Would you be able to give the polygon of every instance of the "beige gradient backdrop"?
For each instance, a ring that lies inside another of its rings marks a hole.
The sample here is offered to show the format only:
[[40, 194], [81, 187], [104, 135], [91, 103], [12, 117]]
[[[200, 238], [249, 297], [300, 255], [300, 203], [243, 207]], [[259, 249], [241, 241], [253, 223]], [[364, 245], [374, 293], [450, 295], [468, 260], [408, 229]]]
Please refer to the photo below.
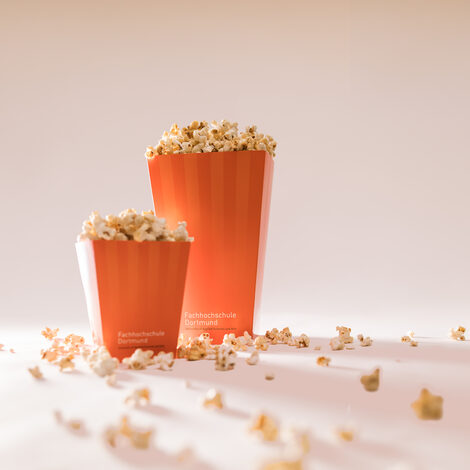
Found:
[[426, 317], [439, 328], [468, 320], [470, 308], [469, 130], [470, 114], [470, 7], [465, 1], [355, 1], [183, 2], [135, 1], [27, 2], [19, 1], [1, 2], [0, 177], [2, 207], [0, 297], [2, 323], [59, 325], [84, 319], [86, 314], [73, 243], [82, 221], [93, 208], [106, 213], [129, 207], [149, 208], [152, 204], [143, 150], [174, 122], [183, 124], [195, 119], [230, 119], [243, 125], [254, 123], [278, 140], [271, 218], [262, 310], [264, 315], [284, 314], [287, 325], [310, 325], [310, 333], [320, 321], [346, 322], [351, 318], [367, 320], [369, 327], [405, 325], [414, 327]]

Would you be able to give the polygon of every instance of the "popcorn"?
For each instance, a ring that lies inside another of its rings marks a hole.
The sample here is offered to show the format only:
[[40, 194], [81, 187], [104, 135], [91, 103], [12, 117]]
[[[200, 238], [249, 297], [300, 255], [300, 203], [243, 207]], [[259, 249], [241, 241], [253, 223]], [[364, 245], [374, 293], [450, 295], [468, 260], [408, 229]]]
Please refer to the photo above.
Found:
[[343, 441], [350, 442], [354, 439], [354, 432], [352, 429], [346, 428], [340, 428], [336, 429], [335, 434], [338, 439]]
[[245, 131], [240, 133], [238, 129], [238, 123], [231, 123], [225, 120], [218, 122], [212, 121], [210, 125], [205, 121], [194, 121], [188, 126], [180, 129], [177, 124], [173, 124], [170, 130], [164, 132], [160, 141], [155, 147], [149, 146], [146, 149], [145, 156], [149, 159], [154, 158], [158, 155], [172, 154], [210, 152], [222, 152], [248, 150], [265, 150], [274, 157], [277, 144], [271, 136], [262, 134], [257, 132], [257, 126], [252, 126], [246, 127]]
[[272, 373], [269, 373], [265, 374], [265, 379], [269, 381], [271, 381], [275, 379], [275, 377], [274, 373], [270, 372]]
[[343, 341], [340, 337], [334, 337], [330, 340], [329, 344], [331, 348], [333, 351], [342, 350], [344, 349], [345, 345]]
[[222, 344], [229, 346], [235, 350], [236, 351], [245, 351], [247, 348], [246, 343], [240, 339], [244, 337], [240, 337], [238, 338], [232, 333], [228, 334], [225, 334], [223, 340]]
[[313, 349], [316, 351], [317, 351], [321, 350], [321, 346], [319, 345], [315, 345]]
[[335, 331], [338, 331], [338, 335], [342, 340], [343, 344], [348, 344], [353, 342], [353, 337], [350, 335], [351, 329], [343, 326], [337, 326]]
[[255, 365], [258, 363], [259, 359], [259, 352], [256, 350], [252, 352], [248, 358], [246, 358], [246, 363], [249, 365]]
[[[257, 336], [254, 342], [254, 347], [259, 350], [265, 351], [268, 349], [269, 345], [267, 338], [264, 336]], [[276, 343], [272, 343], [270, 344], [274, 344]]]
[[407, 342], [411, 342], [411, 340], [410, 336], [406, 335], [401, 337], [401, 342], [403, 343]]
[[462, 326], [460, 326], [456, 329], [452, 328], [449, 330], [449, 337], [452, 339], [459, 341], [465, 341], [465, 337], [464, 335], [466, 331], [466, 328]]
[[285, 452], [289, 459], [295, 460], [300, 459], [306, 455], [310, 450], [311, 444], [310, 446], [311, 437], [308, 431], [296, 429], [291, 427], [283, 430], [281, 434], [281, 438], [284, 443], [286, 447]]
[[418, 399], [411, 404], [411, 406], [415, 413], [418, 418], [424, 420], [436, 420], [441, 419], [443, 412], [443, 397], [436, 395], [434, 395], [425, 388], [423, 388]]
[[203, 407], [207, 408], [211, 408], [222, 409], [223, 407], [222, 394], [215, 389], [210, 389], [206, 394], [204, 398], [202, 403]]
[[111, 374], [113, 375], [107, 375], [106, 378], [106, 384], [111, 387], [116, 385], [117, 381], [116, 374]]
[[193, 241], [193, 238], [189, 237], [186, 227], [186, 222], [178, 222], [177, 228], [173, 230], [169, 230], [166, 224], [166, 219], [157, 217], [152, 211], [143, 211], [140, 215], [133, 209], [126, 209], [117, 216], [113, 215], [108, 215], [104, 220], [97, 211], [93, 211], [88, 220], [84, 221], [82, 227], [82, 231], [78, 236], [77, 241], [82, 241], [87, 239], [96, 240], [134, 240], [139, 242], [148, 241]]
[[153, 357], [154, 353], [152, 350], [145, 351], [139, 348], [135, 350], [132, 356], [123, 359], [122, 363], [126, 365], [131, 369], [138, 370], [146, 369], [148, 366], [152, 365], [156, 362]]
[[292, 333], [291, 333], [289, 328], [288, 327], [284, 327], [279, 333], [277, 338], [279, 343], [282, 343], [287, 344], [291, 341], [292, 337]]
[[310, 339], [307, 335], [303, 334], [300, 335], [300, 336], [294, 339], [294, 345], [298, 348], [307, 348], [309, 347]]
[[43, 375], [38, 366], [36, 366], [32, 368], [28, 368], [28, 370], [33, 377], [37, 379], [42, 379], [43, 377]]
[[153, 433], [152, 429], [144, 431], [134, 429], [130, 426], [127, 416], [122, 416], [119, 426], [112, 426], [105, 430], [104, 435], [105, 439], [109, 445], [116, 448], [117, 440], [120, 436], [127, 438], [132, 446], [137, 449], [147, 449], [150, 444], [150, 439]]
[[279, 432], [277, 424], [275, 420], [269, 416], [262, 413], [254, 417], [254, 418], [249, 431], [256, 434], [261, 440], [266, 441], [276, 441], [278, 438]]
[[62, 372], [67, 369], [72, 370], [75, 368], [75, 365], [73, 361], [72, 362], [73, 356], [66, 356], [59, 360], [58, 364], [60, 368], [61, 373]]
[[54, 416], [58, 424], [66, 426], [68, 429], [74, 432], [82, 431], [84, 427], [83, 421], [76, 419], [70, 419], [66, 421], [64, 419], [62, 414], [60, 410], [55, 410], [54, 412]]
[[418, 346], [418, 342], [414, 340], [411, 340], [410, 342], [410, 346], [412, 347], [416, 347]]
[[109, 352], [105, 346], [99, 346], [95, 351], [90, 354], [86, 355], [85, 359], [92, 371], [101, 377], [108, 377], [114, 375], [117, 368], [119, 364], [119, 360], [115, 358], [112, 358]]
[[127, 396], [125, 400], [125, 404], [134, 407], [145, 406], [150, 403], [150, 390], [147, 388], [142, 388], [140, 389], [135, 389], [131, 394]]
[[233, 369], [235, 365], [236, 352], [230, 346], [222, 345], [217, 349], [215, 360], [215, 370], [225, 371]]
[[155, 361], [159, 369], [166, 371], [172, 370], [171, 369], [174, 363], [174, 356], [172, 352], [166, 353], [162, 351], [161, 350], [155, 358]]
[[380, 368], [376, 368], [373, 373], [369, 375], [363, 375], [360, 380], [362, 385], [363, 385], [365, 390], [371, 392], [377, 391], [379, 387], [380, 377], [379, 378], [380, 372]]
[[331, 358], [329, 358], [325, 356], [321, 356], [319, 357], [318, 357], [316, 362], [318, 366], [325, 367], [329, 366], [330, 361], [331, 363]]
[[360, 333], [357, 337], [357, 338], [360, 342], [360, 346], [365, 347], [371, 346], [373, 342], [370, 337], [365, 337], [361, 334]]
[[45, 329], [41, 331], [41, 333], [46, 339], [51, 340], [55, 337], [56, 337], [59, 330], [59, 328], [51, 329], [48, 327], [45, 328]]
[[409, 330], [407, 334], [407, 336], [411, 337], [409, 338], [414, 338], [415, 334], [415, 332], [411, 330]]
[[272, 344], [277, 344], [278, 340], [279, 330], [276, 328], [271, 329], [273, 330], [267, 330], [265, 334], [265, 338]]
[[12, 348], [10, 348], [9, 351], [11, 353], [15, 353], [15, 350]]

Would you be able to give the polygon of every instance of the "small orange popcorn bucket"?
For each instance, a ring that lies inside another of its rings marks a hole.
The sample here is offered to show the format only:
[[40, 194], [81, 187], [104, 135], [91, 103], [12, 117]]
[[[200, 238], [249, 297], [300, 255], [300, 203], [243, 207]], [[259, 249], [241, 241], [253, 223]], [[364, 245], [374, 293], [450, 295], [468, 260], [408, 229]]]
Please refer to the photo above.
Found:
[[252, 334], [254, 315], [258, 311], [260, 303], [274, 163], [271, 155], [264, 151], [235, 151], [189, 154], [159, 155], [147, 160], [155, 208], [166, 216], [168, 225], [172, 225], [182, 220], [187, 221], [194, 239], [189, 262], [180, 333], [193, 338], [207, 331], [217, 344], [221, 342], [225, 333], [233, 333], [238, 336], [247, 331]]
[[85, 294], [93, 340], [99, 345], [105, 345], [113, 357], [120, 359], [131, 355], [137, 347], [146, 350], [172, 352], [176, 351], [188, 260], [191, 242], [146, 241], [86, 240], [75, 243], [80, 271]]

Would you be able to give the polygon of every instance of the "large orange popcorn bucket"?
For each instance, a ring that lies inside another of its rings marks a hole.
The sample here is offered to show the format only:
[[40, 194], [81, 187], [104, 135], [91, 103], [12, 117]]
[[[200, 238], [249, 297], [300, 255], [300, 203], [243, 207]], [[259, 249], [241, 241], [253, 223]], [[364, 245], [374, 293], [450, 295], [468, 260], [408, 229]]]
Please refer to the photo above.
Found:
[[120, 359], [131, 355], [138, 348], [155, 351], [176, 352], [178, 335], [189, 253], [191, 242], [157, 241], [147, 241], [85, 240], [76, 243], [76, 247], [79, 265], [94, 342], [106, 346], [113, 357]]
[[273, 157], [265, 151], [235, 151], [188, 154], [158, 155], [148, 160], [150, 178], [155, 208], [166, 216], [169, 226], [185, 219], [195, 240], [191, 249], [181, 321], [180, 333], [192, 337], [208, 332], [216, 343], [221, 342], [225, 333], [240, 335], [247, 331], [252, 334], [254, 314], [258, 311], [260, 303], [273, 173]]

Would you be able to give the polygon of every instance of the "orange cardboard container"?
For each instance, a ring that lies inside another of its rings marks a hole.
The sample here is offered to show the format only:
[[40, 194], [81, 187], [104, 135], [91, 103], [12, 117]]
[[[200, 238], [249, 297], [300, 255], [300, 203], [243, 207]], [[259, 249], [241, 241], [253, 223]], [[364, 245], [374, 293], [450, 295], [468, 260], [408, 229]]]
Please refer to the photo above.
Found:
[[136, 348], [150, 349], [157, 353], [161, 351], [176, 352], [179, 327], [190, 246], [190, 242], [87, 240], [76, 243], [76, 247], [80, 271], [85, 294], [90, 323], [95, 343], [106, 346], [113, 357], [121, 359], [131, 355]]
[[189, 261], [180, 332], [192, 338], [208, 331], [216, 343], [221, 341], [225, 333], [243, 334], [245, 330], [252, 334], [254, 315], [257, 311], [260, 303], [274, 163], [272, 158], [266, 151], [238, 151], [189, 154], [161, 155], [147, 160], [156, 213], [165, 214], [169, 226], [174, 226], [179, 221], [187, 221], [189, 231], [194, 240]]

